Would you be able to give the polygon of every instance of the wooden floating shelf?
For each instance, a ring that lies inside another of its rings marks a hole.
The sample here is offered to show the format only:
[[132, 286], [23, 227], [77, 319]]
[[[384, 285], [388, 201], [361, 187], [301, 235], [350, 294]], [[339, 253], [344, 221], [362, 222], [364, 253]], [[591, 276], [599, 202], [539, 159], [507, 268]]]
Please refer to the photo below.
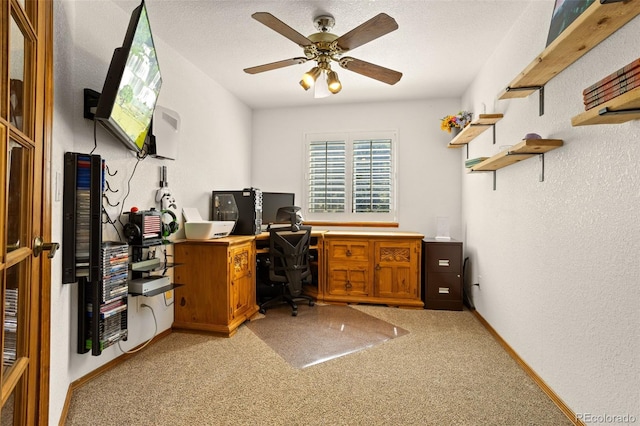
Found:
[[[633, 120], [640, 119], [640, 87], [634, 89], [580, 114], [571, 119], [572, 126], [577, 126], [601, 124], [618, 124]], [[624, 111], [626, 110], [634, 110], [632, 111]]]
[[159, 288], [153, 290], [146, 293], [142, 293], [130, 292], [128, 294], [135, 297], [139, 296], [152, 297], [174, 289], [183, 286], [183, 284], [179, 284], [173, 283], [166, 286]]
[[537, 57], [519, 74], [499, 96], [499, 99], [520, 98], [528, 96], [543, 86], [550, 80], [640, 13], [640, 0], [633, 0], [605, 4], [601, 4], [599, 0], [595, 0], [590, 7], [586, 10], [568, 27]]
[[501, 152], [470, 168], [469, 171], [494, 171], [539, 154], [542, 154], [562, 146], [564, 142], [560, 139], [524, 139], [519, 143], [511, 147], [507, 150]]
[[480, 134], [499, 121], [503, 118], [503, 114], [480, 114], [478, 119], [472, 122], [467, 126], [449, 143], [448, 148], [459, 148], [469, 143]]

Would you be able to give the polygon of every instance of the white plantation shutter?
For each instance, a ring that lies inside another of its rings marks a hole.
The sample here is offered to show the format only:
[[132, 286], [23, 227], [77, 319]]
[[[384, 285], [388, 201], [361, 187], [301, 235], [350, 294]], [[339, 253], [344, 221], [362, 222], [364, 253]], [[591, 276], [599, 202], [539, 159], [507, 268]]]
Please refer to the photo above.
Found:
[[353, 221], [396, 221], [395, 200], [395, 132], [377, 132], [365, 134], [307, 134], [306, 139], [306, 154], [307, 158], [306, 181], [307, 185], [303, 203], [306, 220]]
[[312, 141], [309, 146], [309, 176], [308, 213], [344, 212], [346, 201], [346, 154], [344, 141]]
[[357, 213], [372, 212], [388, 213], [391, 211], [392, 171], [391, 140], [359, 140], [353, 142], [353, 190], [352, 201], [353, 211]]

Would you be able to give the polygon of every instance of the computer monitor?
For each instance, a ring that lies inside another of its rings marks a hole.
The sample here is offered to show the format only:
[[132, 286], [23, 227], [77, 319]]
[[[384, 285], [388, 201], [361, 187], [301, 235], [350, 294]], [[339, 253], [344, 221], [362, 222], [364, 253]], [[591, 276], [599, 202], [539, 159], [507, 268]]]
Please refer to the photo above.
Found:
[[[263, 228], [267, 228], [270, 224], [279, 223], [276, 217], [279, 207], [290, 206], [295, 205], [295, 193], [266, 192], [262, 192], [262, 220]], [[288, 219], [286, 223], [291, 223]]]

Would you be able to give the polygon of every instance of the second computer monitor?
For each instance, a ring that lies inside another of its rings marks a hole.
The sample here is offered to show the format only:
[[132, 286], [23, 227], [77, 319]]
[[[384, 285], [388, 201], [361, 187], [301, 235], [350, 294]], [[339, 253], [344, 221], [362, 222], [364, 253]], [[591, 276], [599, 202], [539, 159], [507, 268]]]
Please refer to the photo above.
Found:
[[276, 216], [277, 212], [280, 207], [295, 205], [295, 193], [266, 192], [262, 192], [262, 220], [263, 228], [271, 224], [276, 223]]

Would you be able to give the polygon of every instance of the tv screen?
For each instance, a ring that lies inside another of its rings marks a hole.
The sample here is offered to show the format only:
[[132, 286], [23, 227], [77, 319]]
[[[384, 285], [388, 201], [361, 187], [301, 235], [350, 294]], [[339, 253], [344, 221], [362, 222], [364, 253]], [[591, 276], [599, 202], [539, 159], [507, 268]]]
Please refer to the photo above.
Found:
[[138, 152], [142, 150], [145, 142], [162, 83], [162, 80], [144, 0], [132, 13], [122, 47], [116, 48], [114, 52], [96, 110], [95, 119], [112, 134], [130, 149]]
[[[295, 206], [295, 193], [262, 192], [262, 224], [266, 226], [277, 222], [277, 212], [280, 207], [289, 206]], [[288, 219], [285, 223], [290, 223]]]

